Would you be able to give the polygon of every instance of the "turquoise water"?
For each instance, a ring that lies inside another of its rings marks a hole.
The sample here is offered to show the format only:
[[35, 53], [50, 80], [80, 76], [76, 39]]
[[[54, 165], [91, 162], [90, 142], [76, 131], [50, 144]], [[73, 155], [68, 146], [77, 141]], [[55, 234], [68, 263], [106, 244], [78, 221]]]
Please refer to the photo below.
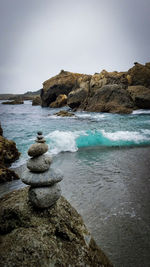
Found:
[[26, 152], [30, 144], [34, 142], [37, 130], [42, 130], [47, 142], [49, 145], [49, 152], [56, 155], [57, 153], [68, 151], [75, 152], [84, 147], [118, 147], [135, 146], [150, 145], [150, 110], [145, 111], [141, 110], [135, 111], [129, 115], [124, 115], [101, 113], [75, 112], [75, 118], [61, 118], [54, 115], [54, 113], [60, 109], [41, 108], [40, 106], [32, 106], [30, 101], [26, 101], [24, 105], [0, 105], [0, 119], [4, 130], [4, 134], [6, 137], [15, 141], [19, 150], [22, 154], [21, 158], [17, 164], [21, 164], [27, 156]]
[[[80, 213], [91, 232], [97, 243], [109, 257], [115, 267], [149, 267], [150, 259], [150, 168], [150, 110], [138, 110], [129, 115], [123, 115], [100, 113], [76, 112], [74, 118], [62, 118], [54, 115], [59, 109], [42, 108], [39, 106], [32, 106], [28, 100], [24, 105], [6, 106], [0, 104], [0, 119], [4, 132], [4, 136], [15, 141], [19, 150], [22, 153], [21, 158], [12, 166], [21, 166], [27, 160], [27, 151], [30, 145], [34, 142], [37, 131], [42, 130], [47, 142], [49, 146], [49, 153], [53, 155], [53, 168], [60, 169], [64, 176], [64, 180], [61, 183], [62, 193]], [[0, 196], [12, 190], [22, 187], [21, 181], [14, 181], [0, 186]], [[23, 166], [16, 170], [18, 173]]]

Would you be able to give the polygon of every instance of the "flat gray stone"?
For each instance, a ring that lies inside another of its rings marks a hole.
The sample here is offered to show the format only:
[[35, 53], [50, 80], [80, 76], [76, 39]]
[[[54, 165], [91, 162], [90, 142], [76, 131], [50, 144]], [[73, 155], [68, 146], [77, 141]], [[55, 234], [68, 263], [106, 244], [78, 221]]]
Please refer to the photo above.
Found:
[[50, 165], [52, 161], [51, 157], [49, 155], [45, 155], [46, 154], [33, 158], [29, 159], [27, 162], [27, 167], [30, 171], [35, 172], [43, 172], [49, 169]]
[[30, 186], [34, 187], [49, 186], [59, 182], [63, 179], [62, 173], [58, 171], [54, 171], [54, 170], [55, 169], [51, 168], [47, 171], [43, 173], [33, 173], [26, 168], [25, 169], [22, 173], [21, 178], [22, 182], [23, 182], [28, 185], [32, 185]]
[[28, 155], [32, 157], [34, 157], [42, 155], [48, 151], [48, 145], [44, 143], [38, 143], [31, 145], [28, 151]]
[[53, 185], [48, 187], [44, 187], [32, 188], [31, 186], [28, 192], [29, 199], [31, 203], [35, 206], [39, 208], [47, 208], [53, 205], [54, 205], [61, 195], [61, 189], [59, 184], [55, 184]]

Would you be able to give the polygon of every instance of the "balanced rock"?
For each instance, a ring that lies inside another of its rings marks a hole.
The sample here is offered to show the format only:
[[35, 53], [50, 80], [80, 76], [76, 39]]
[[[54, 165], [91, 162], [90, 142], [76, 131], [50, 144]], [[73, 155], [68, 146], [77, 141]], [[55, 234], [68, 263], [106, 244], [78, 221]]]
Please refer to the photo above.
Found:
[[26, 168], [23, 173], [22, 176], [22, 182], [23, 182], [28, 185], [32, 185], [30, 186], [35, 187], [49, 186], [54, 184], [60, 182], [63, 178], [62, 174], [58, 171], [54, 171], [53, 168], [51, 168], [48, 170], [42, 173], [38, 173], [38, 176], [37, 174], [30, 171]]
[[27, 161], [27, 166], [30, 171], [37, 172], [43, 172], [49, 169], [50, 165], [52, 161], [51, 157], [47, 155], [43, 155], [36, 157], [32, 158]]
[[28, 193], [29, 199], [32, 203], [35, 206], [41, 208], [45, 208], [50, 207], [58, 200], [61, 195], [61, 189], [59, 184], [54, 184], [54, 185], [47, 187], [39, 187], [35, 188], [31, 187], [30, 188]]
[[48, 150], [48, 145], [44, 143], [37, 143], [32, 145], [31, 145], [28, 151], [28, 155], [32, 157], [40, 156], [41, 155], [47, 152]]

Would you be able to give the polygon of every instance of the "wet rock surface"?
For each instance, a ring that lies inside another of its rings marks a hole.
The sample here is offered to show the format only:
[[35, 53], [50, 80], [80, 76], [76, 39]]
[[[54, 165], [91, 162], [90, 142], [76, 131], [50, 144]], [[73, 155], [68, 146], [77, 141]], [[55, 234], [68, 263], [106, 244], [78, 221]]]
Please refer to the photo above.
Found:
[[34, 210], [28, 199], [28, 187], [11, 193], [7, 195], [2, 199], [0, 201], [0, 250], [1, 266], [14, 266], [18, 267], [23, 266], [40, 266], [44, 267], [53, 266], [92, 266], [97, 267], [108, 266], [106, 267], [112, 266], [108, 259], [96, 244], [83, 222], [82, 218], [70, 204], [61, 196], [54, 206], [48, 209], [42, 210]]

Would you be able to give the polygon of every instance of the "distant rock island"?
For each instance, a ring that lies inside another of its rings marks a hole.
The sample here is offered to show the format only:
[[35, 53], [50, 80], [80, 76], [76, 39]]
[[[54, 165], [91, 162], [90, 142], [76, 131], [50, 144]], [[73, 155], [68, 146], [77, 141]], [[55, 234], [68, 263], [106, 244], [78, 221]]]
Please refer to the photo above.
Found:
[[0, 94], [0, 100], [11, 100], [18, 101], [29, 100], [33, 100], [35, 97], [40, 96], [41, 90], [41, 89], [38, 90], [34, 92], [30, 91], [29, 91], [23, 94]]
[[81, 110], [97, 112], [125, 113], [130, 113], [136, 109], [150, 109], [150, 63], [146, 63], [145, 65], [135, 62], [132, 68], [125, 72], [108, 72], [105, 70], [103, 70], [99, 73], [95, 73], [94, 75], [90, 75], [75, 73], [70, 72], [62, 70], [59, 74], [43, 82], [43, 88], [41, 91], [41, 102], [42, 107], [50, 107], [55, 108], [67, 105], [74, 110]]

